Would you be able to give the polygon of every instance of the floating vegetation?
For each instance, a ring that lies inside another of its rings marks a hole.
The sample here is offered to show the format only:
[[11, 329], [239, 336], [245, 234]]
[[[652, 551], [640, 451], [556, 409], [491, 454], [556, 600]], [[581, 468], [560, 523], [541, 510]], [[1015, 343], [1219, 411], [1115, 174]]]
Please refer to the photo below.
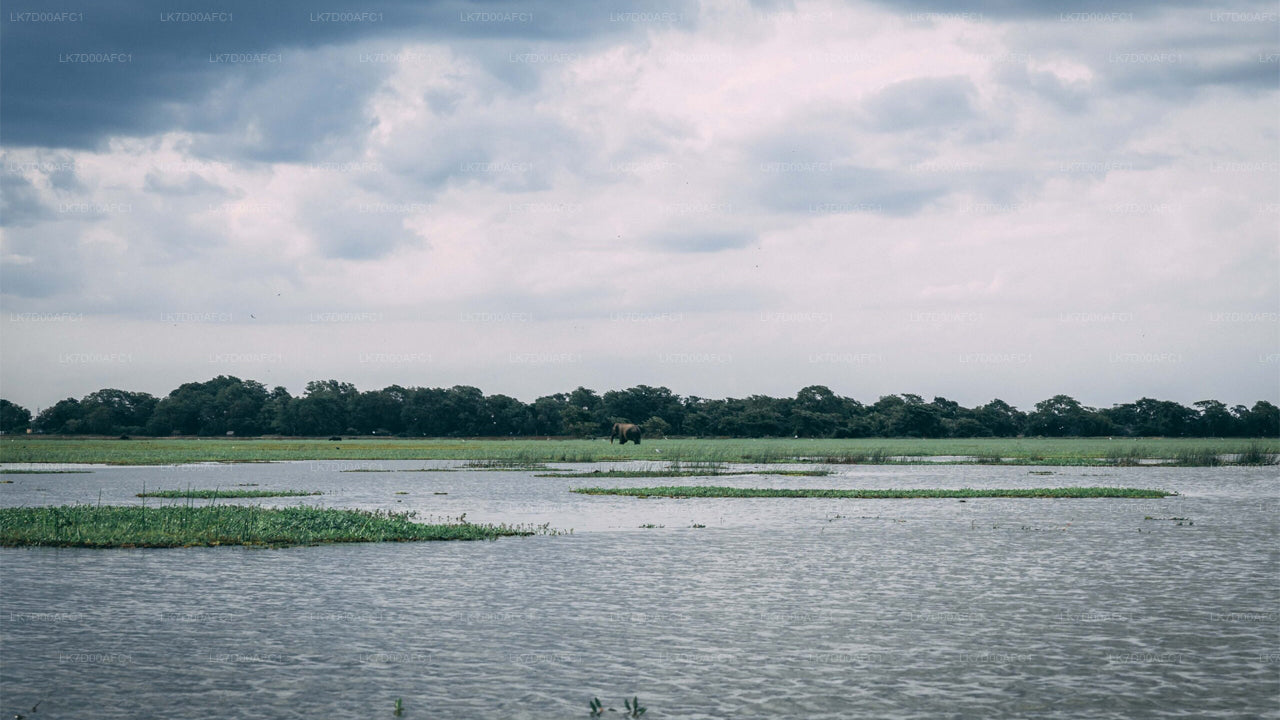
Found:
[[86, 474], [94, 472], [89, 470], [57, 470], [51, 469], [47, 470], [41, 469], [0, 469], [0, 474], [37, 474], [41, 475], [50, 474]]
[[1171, 521], [1175, 522], [1177, 526], [1193, 526], [1194, 522], [1190, 518], [1182, 517], [1161, 517], [1145, 516], [1143, 520], [1167, 521]]
[[867, 499], [971, 498], [1162, 498], [1176, 493], [1158, 490], [1128, 488], [1084, 487], [990, 489], [810, 489], [744, 488], [709, 486], [667, 486], [640, 488], [574, 488], [572, 492], [593, 495], [618, 495], [639, 497], [704, 498], [834, 498]]
[[461, 468], [469, 470], [512, 471], [551, 470], [545, 463], [522, 459], [500, 459], [486, 459], [472, 460], [462, 464]]
[[535, 526], [485, 525], [465, 522], [465, 516], [435, 524], [415, 523], [416, 512], [402, 513], [304, 507], [272, 508], [232, 505], [204, 506], [178, 505], [163, 507], [77, 505], [73, 506], [0, 508], [0, 546], [41, 546], [111, 548], [246, 545], [279, 547], [328, 543], [454, 540], [491, 540], [500, 537], [560, 533], [546, 525]]
[[[638, 718], [644, 715], [647, 709], [639, 704], [637, 695], [632, 698], [624, 700], [625, 711], [622, 717]], [[597, 697], [593, 697], [589, 704], [591, 713], [591, 717], [598, 717], [605, 712], [618, 712], [613, 708], [606, 708]]]
[[417, 472], [455, 472], [457, 468], [418, 468], [396, 469], [364, 468], [343, 469], [338, 472], [345, 473], [394, 473]]
[[190, 499], [264, 498], [269, 497], [292, 497], [321, 495], [322, 491], [278, 490], [226, 490], [188, 489], [186, 490], [160, 490], [137, 493], [136, 497], [147, 498]]
[[830, 475], [832, 471], [823, 469], [807, 470], [733, 470], [721, 465], [710, 467], [691, 467], [674, 464], [670, 468], [662, 469], [630, 470], [623, 469], [595, 470], [586, 473], [578, 472], [565, 472], [539, 473], [537, 477], [571, 478], [578, 477], [603, 478], [656, 478], [679, 477], [707, 477], [757, 475], [778, 476], [821, 477]]

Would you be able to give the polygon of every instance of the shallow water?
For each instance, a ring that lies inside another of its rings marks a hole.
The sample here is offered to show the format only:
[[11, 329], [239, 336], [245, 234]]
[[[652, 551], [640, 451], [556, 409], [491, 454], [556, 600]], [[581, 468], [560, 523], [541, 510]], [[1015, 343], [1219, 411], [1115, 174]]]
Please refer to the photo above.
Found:
[[[532, 472], [340, 472], [346, 469], [408, 469], [457, 466], [454, 462], [414, 461], [98, 468], [91, 474], [1, 475], [0, 505], [137, 502], [142, 488], [232, 488], [241, 483], [325, 492], [324, 496], [229, 502], [414, 510], [482, 522], [547, 523], [575, 534], [474, 542], [327, 546], [269, 550], [226, 548], [154, 550], [4, 549], [0, 551], [0, 707], [9, 716], [40, 701], [40, 717], [388, 717], [397, 697], [403, 698], [406, 718], [584, 718], [592, 695], [621, 710], [623, 696], [639, 695], [652, 718], [1280, 717], [1280, 484], [1274, 468], [1090, 468], [835, 466], [832, 477], [736, 477], [622, 480], [535, 478]], [[642, 499], [571, 494], [570, 487], [676, 484], [862, 488], [1105, 485], [1162, 488], [1181, 495], [1159, 500], [1028, 500]]]

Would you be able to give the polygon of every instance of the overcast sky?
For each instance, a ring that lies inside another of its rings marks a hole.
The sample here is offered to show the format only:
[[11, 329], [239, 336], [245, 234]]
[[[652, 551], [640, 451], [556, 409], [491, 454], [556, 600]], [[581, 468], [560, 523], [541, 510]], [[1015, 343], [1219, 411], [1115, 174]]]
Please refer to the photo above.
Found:
[[701, 397], [788, 396], [813, 383], [869, 403], [885, 393], [941, 395], [971, 406], [998, 397], [1025, 409], [1059, 392], [1100, 407], [1148, 396], [1185, 402], [1280, 400], [1280, 4], [1186, 3], [567, 2], [162, 2], [6, 3], [0, 23], [0, 142], [3, 146], [0, 395], [33, 409], [108, 386], [164, 394], [181, 383], [228, 373], [301, 392], [307, 380], [337, 378], [361, 387], [471, 385], [527, 400], [583, 385], [602, 391], [646, 383]]

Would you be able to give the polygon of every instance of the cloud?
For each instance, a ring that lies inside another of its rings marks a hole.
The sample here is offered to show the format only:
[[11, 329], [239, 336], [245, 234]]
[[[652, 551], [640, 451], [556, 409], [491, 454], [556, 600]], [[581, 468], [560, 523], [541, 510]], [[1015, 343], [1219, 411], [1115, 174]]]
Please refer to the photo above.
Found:
[[[379, 20], [312, 20], [314, 5], [228, 3], [229, 22], [168, 22], [158, 1], [86, 10], [83, 23], [0, 22], [0, 110], [5, 142], [0, 235], [0, 292], [6, 312], [86, 312], [84, 325], [60, 329], [5, 318], [0, 379], [32, 405], [89, 389], [87, 377], [153, 391], [234, 368], [210, 366], [205, 357], [261, 350], [290, 355], [287, 361], [240, 371], [296, 390], [317, 377], [409, 384], [473, 384], [525, 398], [584, 385], [667, 384], [686, 395], [787, 394], [814, 382], [866, 399], [890, 392], [932, 392], [974, 403], [997, 395], [1023, 406], [1063, 391], [1102, 405], [1164, 390], [1244, 402], [1274, 393], [1274, 324], [1206, 323], [1213, 311], [1270, 310], [1277, 306], [1276, 158], [1274, 23], [1214, 19], [1217, 5], [987, 4], [975, 19], [959, 4], [672, 2], [642, 10], [620, 3], [383, 3]], [[59, 351], [107, 351], [125, 337], [140, 361], [107, 373], [78, 373], [46, 362]], [[374, 368], [355, 360], [359, 348], [432, 354], [430, 368]], [[1107, 351], [1181, 353], [1187, 362], [1155, 370], [1110, 362]], [[965, 353], [1038, 358], [1018, 368], [958, 363]], [[58, 62], [59, 53], [132, 52], [129, 62]], [[377, 315], [379, 321], [337, 326], [308, 320], [319, 312]], [[230, 316], [218, 326], [176, 327], [163, 313]], [[508, 360], [537, 352], [582, 359], [538, 368]], [[1132, 318], [1112, 325], [1060, 321], [1091, 314]], [[492, 321], [493, 315], [528, 314], [519, 323]], [[718, 366], [684, 361], [715, 355]]]
[[901, 81], [887, 86], [862, 104], [867, 126], [878, 132], [899, 132], [915, 130], [943, 130], [965, 124], [975, 115], [971, 101], [976, 89], [967, 77], [931, 77]]
[[[180, 10], [164, 0], [129, 0], [88, 10], [65, 13], [62, 22], [11, 20], [0, 26], [0, 77], [6, 100], [0, 114], [9, 146], [94, 148], [111, 135], [142, 136], [170, 130], [217, 129], [221, 122], [259, 120], [264, 134], [257, 150], [268, 155], [299, 156], [298, 142], [324, 137], [369, 87], [369, 74], [378, 63], [376, 51], [363, 57], [352, 51], [340, 62], [316, 62], [317, 50], [375, 44], [394, 49], [410, 37], [456, 42], [489, 41], [506, 45], [533, 40], [568, 40], [643, 32], [644, 24], [610, 21], [611, 6], [582, 2], [511, 2], [477, 5], [459, 1], [422, 4], [406, 0], [350, 5], [334, 12], [300, 0], [284, 0], [266, 5], [246, 0], [219, 3], [216, 9]], [[246, 92], [251, 94], [243, 109], [208, 107], [209, 98], [233, 99]], [[687, 3], [669, 2], [653, 6], [650, 12], [687, 14]], [[298, 141], [271, 130], [290, 123], [299, 134]], [[298, 64], [313, 66], [297, 73]], [[243, 118], [245, 110], [259, 117]]]
[[702, 233], [677, 232], [672, 234], [656, 237], [650, 240], [653, 245], [662, 249], [677, 252], [705, 253], [744, 248], [757, 240], [754, 235], [748, 233], [711, 231]]

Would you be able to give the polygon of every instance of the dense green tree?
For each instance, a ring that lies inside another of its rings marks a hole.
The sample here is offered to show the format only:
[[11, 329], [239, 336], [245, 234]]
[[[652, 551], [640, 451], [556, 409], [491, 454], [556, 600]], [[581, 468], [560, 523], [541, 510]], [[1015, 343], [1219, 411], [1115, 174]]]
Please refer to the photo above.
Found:
[[580, 386], [569, 394], [562, 410], [562, 424], [566, 433], [576, 437], [596, 437], [608, 433], [608, 423], [603, 401], [594, 391]]
[[800, 390], [791, 404], [791, 428], [795, 437], [829, 438], [839, 436], [847, 423], [847, 410], [845, 401], [825, 386], [809, 386]]
[[1191, 434], [1204, 437], [1226, 437], [1236, 434], [1237, 428], [1236, 418], [1232, 414], [1225, 404], [1214, 400], [1206, 400], [1193, 403], [1198, 412], [1198, 416], [1194, 421], [1194, 430]]
[[605, 414], [611, 419], [639, 423], [650, 417], [657, 416], [663, 418], [672, 428], [679, 428], [683, 421], [684, 409], [679, 397], [675, 395], [666, 387], [652, 387], [645, 385], [640, 385], [624, 390], [606, 392], [603, 396]]
[[1280, 437], [1280, 408], [1268, 401], [1257, 401], [1252, 408], [1238, 416], [1240, 420], [1240, 430], [1237, 434], [1249, 437], [1266, 437], [1271, 438]]
[[446, 423], [443, 415], [445, 390], [437, 388], [410, 388], [402, 410], [402, 423], [405, 435], [440, 437], [445, 435]]
[[568, 395], [564, 393], [559, 393], [548, 396], [538, 397], [530, 408], [534, 431], [536, 435], [557, 436], [566, 434], [564, 422], [564, 413], [568, 406]]
[[400, 434], [404, 428], [402, 412], [409, 395], [407, 390], [397, 385], [393, 385], [381, 390], [362, 392], [351, 398], [349, 421], [356, 431], [363, 434]]
[[670, 430], [670, 425], [662, 418], [658, 416], [652, 416], [641, 424], [642, 433], [644, 437], [652, 439], [660, 439], [666, 437]]
[[17, 433], [23, 433], [30, 427], [32, 415], [29, 410], [6, 399], [0, 399], [0, 432], [8, 434]]
[[155, 404], [154, 409], [143, 423], [149, 435], [225, 435], [228, 431], [238, 435], [256, 435], [267, 431], [263, 409], [269, 395], [261, 383], [251, 380], [245, 381], [233, 376], [218, 376], [208, 381], [185, 383]]
[[72, 398], [66, 398], [45, 409], [38, 414], [33, 423], [33, 427], [39, 432], [53, 434], [73, 434], [87, 432], [81, 429], [81, 417], [82, 413], [79, 400]]
[[313, 436], [336, 435], [346, 432], [351, 424], [351, 408], [359, 394], [354, 385], [333, 380], [308, 382], [303, 395], [292, 403], [295, 415], [293, 419], [295, 434]]
[[995, 437], [1014, 437], [1020, 434], [1026, 422], [1027, 415], [1000, 399], [995, 399], [974, 409], [973, 418], [978, 422]]
[[485, 406], [488, 416], [488, 427], [476, 434], [490, 436], [520, 436], [532, 434], [534, 425], [530, 408], [516, 398], [499, 394], [485, 397]]
[[124, 433], [133, 434], [144, 432], [147, 424], [157, 404], [156, 398], [147, 393], [126, 391], [108, 388], [96, 391], [86, 396], [80, 401], [81, 425], [77, 432], [104, 435]]
[[744, 398], [709, 399], [676, 395], [667, 388], [642, 385], [601, 395], [587, 388], [540, 397], [531, 404], [502, 394], [487, 396], [476, 387], [429, 388], [392, 386], [362, 393], [353, 385], [335, 380], [312, 381], [298, 398], [279, 385], [269, 392], [261, 383], [222, 375], [207, 381], [183, 384], [159, 401], [147, 394], [108, 388], [58, 402], [31, 419], [28, 410], [0, 400], [0, 429], [13, 433], [29, 427], [38, 432], [67, 434], [244, 435], [275, 433], [283, 435], [322, 436], [351, 433], [443, 437], [561, 435], [603, 438], [612, 421], [640, 421], [650, 434], [743, 437], [1012, 437], [1024, 434], [1052, 436], [1280, 436], [1280, 408], [1268, 401], [1230, 407], [1209, 399], [1188, 406], [1146, 397], [1104, 410], [1087, 407], [1063, 394], [1040, 402], [1029, 415], [999, 399], [969, 409], [941, 396], [927, 402], [915, 394], [885, 395], [868, 407], [818, 384], [800, 389], [792, 399], [755, 395]]
[[1095, 409], [1082, 406], [1078, 401], [1068, 395], [1058, 395], [1037, 403], [1034, 411], [1027, 417], [1027, 434], [1055, 437], [1068, 436], [1094, 436], [1112, 434], [1113, 424]]
[[1194, 422], [1197, 416], [1195, 411], [1172, 401], [1161, 401], [1150, 398], [1143, 398], [1134, 403], [1116, 405], [1110, 410], [1101, 414], [1114, 425], [1118, 433], [1130, 436], [1151, 436], [1178, 437], [1191, 434], [1194, 429]]

